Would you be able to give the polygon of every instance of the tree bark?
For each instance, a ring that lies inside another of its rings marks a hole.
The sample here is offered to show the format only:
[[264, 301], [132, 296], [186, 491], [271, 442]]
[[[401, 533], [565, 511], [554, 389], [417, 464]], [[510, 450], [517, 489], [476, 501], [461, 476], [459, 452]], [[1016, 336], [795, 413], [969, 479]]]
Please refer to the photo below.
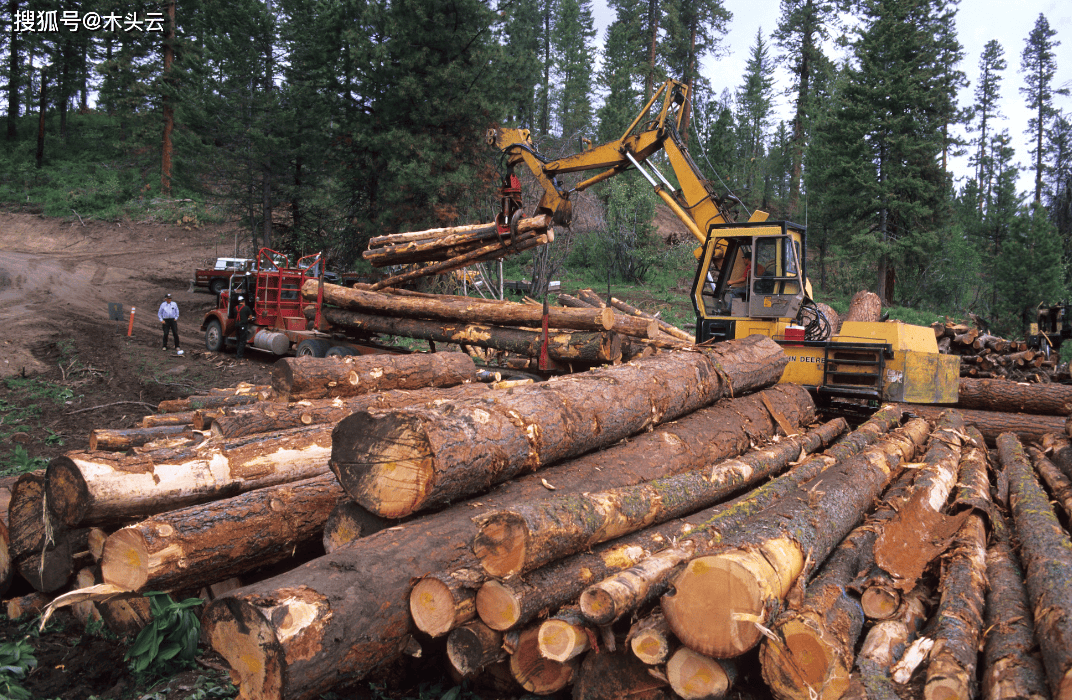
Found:
[[51, 597], [39, 592], [34, 592], [19, 597], [10, 599], [5, 601], [5, 611], [9, 620], [17, 620], [25, 616], [34, 615], [41, 613], [51, 600]]
[[265, 488], [206, 504], [173, 510], [114, 532], [106, 541], [101, 565], [102, 581], [130, 590], [172, 590], [196, 587], [207, 581], [218, 581], [287, 559], [298, 549], [317, 542], [322, 535], [324, 521], [345, 494], [332, 475], [328, 473], [311, 479]]
[[236, 395], [210, 395], [192, 396], [186, 398], [162, 401], [158, 406], [158, 412], [163, 413], [186, 413], [200, 409], [238, 406], [251, 404], [266, 398], [256, 394], [240, 394]]
[[884, 523], [874, 545], [875, 563], [891, 576], [894, 587], [903, 592], [911, 591], [931, 561], [945, 550], [966, 516], [957, 517], [943, 515], [946, 503], [957, 480], [961, 453], [961, 437], [964, 433], [964, 421], [957, 410], [948, 410], [942, 414], [931, 437], [915, 481], [912, 495], [893, 518]]
[[[410, 634], [409, 595], [413, 580], [437, 571], [452, 571], [477, 565], [467, 547], [476, 531], [470, 517], [503, 505], [548, 494], [545, 481], [561, 492], [584, 492], [596, 481], [608, 487], [638, 482], [714, 461], [748, 447], [749, 433], [757, 439], [772, 435], [776, 426], [757, 396], [728, 400], [623, 443], [503, 485], [473, 501], [373, 534], [294, 570], [248, 586], [210, 603], [202, 617], [206, 638], [231, 666], [244, 698], [312, 698], [337, 686], [357, 681], [383, 665], [399, 658]], [[786, 402], [781, 398], [802, 389], [781, 384], [764, 391], [775, 406]], [[665, 459], [637, 462], [634, 454], [660, 451]], [[680, 532], [664, 524], [667, 533]], [[604, 559], [592, 555], [593, 564]], [[285, 619], [295, 622], [283, 628]]]
[[680, 647], [671, 657], [666, 666], [666, 674], [671, 687], [677, 695], [686, 700], [712, 700], [725, 697], [736, 679], [736, 667], [731, 660], [717, 660], [694, 651], [686, 647]]
[[165, 426], [189, 426], [193, 425], [196, 411], [182, 411], [173, 413], [164, 413], [150, 414], [143, 417], [141, 423], [141, 428], [149, 428]]
[[340, 358], [290, 357], [281, 359], [272, 366], [272, 386], [277, 395], [288, 401], [354, 396], [393, 389], [417, 389], [429, 387], [447, 387], [474, 381], [477, 374], [472, 358], [461, 352], [443, 353], [418, 353], [406, 355], [357, 355]]
[[845, 698], [897, 698], [890, 675], [891, 669], [914, 638], [927, 617], [926, 601], [931, 592], [930, 586], [919, 586], [907, 595], [894, 618], [876, 623], [867, 634], [856, 660], [855, 668]]
[[1010, 540], [1010, 525], [998, 514], [992, 521], [994, 528], [993, 540], [987, 552], [986, 569], [988, 580], [985, 623], [987, 631], [983, 653], [982, 691], [986, 700], [1044, 700], [1049, 697], [1045, 674], [1040, 661], [1033, 652], [1037, 643], [1022, 571]]
[[1037, 471], [1053, 495], [1054, 499], [1062, 508], [1065, 512], [1067, 517], [1072, 518], [1072, 482], [1040, 451], [1033, 448], [1028, 448], [1031, 455]]
[[1060, 384], [1027, 384], [998, 379], [981, 379], [961, 378], [959, 383], [958, 406], [963, 408], [993, 411], [1014, 412], [1034, 414], [1069, 416], [1072, 412], [1072, 386]]
[[844, 322], [880, 322], [882, 309], [882, 300], [877, 294], [865, 290], [856, 293], [851, 300]]
[[[370, 315], [326, 307], [322, 315], [331, 325], [367, 332], [408, 337], [447, 343], [495, 349], [527, 357], [539, 357], [544, 336], [540, 331], [472, 324], [458, 324]], [[621, 337], [618, 333], [605, 332], [599, 333], [587, 332], [565, 333], [557, 332], [549, 334], [547, 345], [548, 356], [557, 362], [568, 363], [603, 364], [621, 360]]]
[[13, 563], [10, 556], [9, 549], [9, 537], [8, 530], [3, 520], [4, 519], [0, 519], [0, 597], [2, 597], [7, 591], [13, 578], [14, 572]]
[[822, 455], [815, 456], [803, 461], [787, 473], [727, 504], [710, 509], [698, 515], [700, 523], [690, 528], [690, 533], [671, 546], [661, 548], [638, 564], [588, 587], [581, 595], [580, 605], [587, 618], [595, 624], [607, 624], [662, 595], [669, 586], [669, 582], [692, 557], [716, 551], [728, 534], [743, 526], [751, 517], [771, 507], [790, 494], [799, 491], [802, 485], [839, 461], [848, 459], [875, 442], [888, 430], [900, 423], [901, 411], [896, 406], [888, 405], [876, 413], [864, 424]]
[[803, 454], [814, 452], [830, 444], [847, 429], [847, 423], [840, 419], [826, 424], [820, 429], [712, 466], [667, 477], [631, 487], [550, 499], [536, 504], [522, 504], [481, 516], [478, 521], [478, 532], [473, 542], [474, 553], [490, 576], [501, 577], [523, 574], [545, 564], [631, 532], [703, 509], [760, 480], [780, 472]]
[[74, 572], [75, 542], [84, 532], [62, 530], [54, 533], [47, 544], [24, 554], [15, 560], [15, 565], [19, 573], [35, 590], [45, 593], [53, 593], [64, 587], [69, 581]]
[[149, 442], [169, 437], [182, 437], [187, 438], [202, 437], [192, 431], [192, 426], [184, 425], [168, 425], [148, 428], [138, 428], [121, 430], [109, 429], [94, 429], [90, 431], [89, 440], [89, 451], [103, 450], [110, 451], [125, 451], [137, 446], [142, 446]]
[[207, 441], [197, 447], [129, 456], [110, 453], [73, 453], [51, 460], [47, 472], [47, 495], [50, 512], [55, 520], [68, 527], [127, 523], [136, 519], [261, 488], [318, 476], [327, 472], [331, 446], [331, 425], [324, 425], [260, 434], [231, 441]]
[[717, 658], [727, 658], [741, 654], [759, 643], [761, 635], [752, 622], [768, 625], [796, 578], [817, 566], [857, 524], [903, 462], [911, 458], [930, 430], [923, 420], [914, 420], [878, 445], [828, 469], [760, 515], [722, 542], [722, 553], [693, 559], [673, 583], [674, 591], [663, 596], [661, 605], [674, 633], [687, 647]]
[[1008, 479], [1010, 504], [1026, 575], [1026, 586], [1032, 604], [1036, 635], [1039, 641], [1051, 695], [1058, 700], [1072, 699], [1072, 549], [1072, 543], [1055, 516], [1045, 493], [1038, 483], [1018, 441], [1012, 434], [1002, 434], [998, 439], [999, 456]]
[[[981, 432], [989, 445], [994, 446], [998, 435], [1004, 432], [1013, 432], [1021, 441], [1040, 442], [1047, 433], [1063, 433], [1065, 422], [1063, 418], [1055, 416], [1033, 415], [1014, 413], [960, 409], [965, 425], [974, 426]], [[943, 407], [919, 404], [900, 404], [906, 414], [922, 417], [933, 422], [937, 421], [943, 411], [948, 410]]]
[[[476, 243], [498, 239], [496, 223], [475, 224], [380, 236], [370, 239], [368, 249], [362, 252], [362, 258], [377, 267], [396, 264], [393, 257], [398, 256], [403, 257], [408, 254], [439, 250], [456, 246]], [[551, 223], [550, 218], [547, 214], [520, 220], [517, 226], [518, 233], [526, 233], [547, 228]]]
[[617, 366], [538, 385], [478, 402], [442, 404], [434, 409], [413, 408], [378, 414], [360, 411], [339, 423], [333, 438], [332, 468], [354, 500], [382, 517], [398, 517], [487, 489], [490, 485], [615, 442], [655, 424], [680, 417], [732, 392], [748, 392], [776, 382], [788, 361], [780, 348], [766, 337], [752, 336], [743, 340], [726, 342], [705, 353], [663, 353], [635, 364]]
[[880, 525], [893, 517], [906, 500], [914, 475], [907, 469], [887, 491], [881, 505], [868, 519], [845, 538], [807, 587], [802, 601], [790, 603], [790, 609], [778, 617], [771, 629], [774, 636], [765, 639], [759, 651], [764, 681], [778, 698], [839, 698], [847, 689], [855, 655], [855, 648], [863, 627], [863, 612], [858, 601], [849, 592], [853, 580], [861, 569], [873, 562], [873, 546]]
[[47, 512], [42, 506], [45, 492], [46, 478], [38, 471], [22, 474], [14, 483], [8, 516], [9, 554], [13, 561], [17, 561], [35, 551], [41, 551], [50, 539], [54, 542], [54, 534], [62, 531], [65, 527], [53, 517], [46, 522]]

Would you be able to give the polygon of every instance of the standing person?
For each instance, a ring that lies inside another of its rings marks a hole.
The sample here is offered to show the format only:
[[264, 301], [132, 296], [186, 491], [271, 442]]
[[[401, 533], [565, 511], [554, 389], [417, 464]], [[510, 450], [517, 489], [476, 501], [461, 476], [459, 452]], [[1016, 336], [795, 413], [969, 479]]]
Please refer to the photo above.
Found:
[[243, 358], [245, 345], [248, 339], [249, 328], [253, 313], [249, 306], [245, 304], [244, 296], [239, 296], [237, 300], [239, 305], [236, 308], [237, 334], [237, 347], [236, 356], [239, 360]]
[[179, 355], [183, 354], [177, 328], [177, 321], [179, 317], [179, 310], [177, 305], [172, 299], [170, 293], [166, 294], [163, 302], [158, 309], [158, 317], [162, 324], [163, 330], [163, 349], [167, 351], [168, 334], [170, 330], [174, 338], [174, 344]]

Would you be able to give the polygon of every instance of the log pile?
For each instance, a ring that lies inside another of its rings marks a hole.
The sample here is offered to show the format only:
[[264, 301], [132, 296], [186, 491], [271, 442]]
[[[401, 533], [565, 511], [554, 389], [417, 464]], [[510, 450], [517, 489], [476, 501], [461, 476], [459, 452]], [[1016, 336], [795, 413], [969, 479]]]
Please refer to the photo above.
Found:
[[1048, 353], [1041, 349], [1031, 349], [1026, 341], [1011, 340], [992, 335], [969, 324], [946, 321], [932, 324], [940, 352], [961, 356], [961, 376], [976, 378], [1006, 378], [1021, 382], [1045, 382], [1068, 379], [1056, 376], [1058, 362], [1055, 353]]
[[[430, 294], [392, 290], [377, 291], [369, 287], [349, 288], [312, 281], [307, 282], [301, 293], [308, 302], [322, 299], [321, 328], [340, 327], [360, 332], [407, 337], [460, 346], [468, 351], [481, 348], [483, 357], [491, 354], [511, 368], [582, 369], [605, 364], [613, 364], [651, 354], [658, 349], [674, 349], [691, 346], [692, 336], [617, 299], [614, 307], [581, 305], [576, 308]], [[311, 307], [306, 311], [312, 319], [316, 311]]]

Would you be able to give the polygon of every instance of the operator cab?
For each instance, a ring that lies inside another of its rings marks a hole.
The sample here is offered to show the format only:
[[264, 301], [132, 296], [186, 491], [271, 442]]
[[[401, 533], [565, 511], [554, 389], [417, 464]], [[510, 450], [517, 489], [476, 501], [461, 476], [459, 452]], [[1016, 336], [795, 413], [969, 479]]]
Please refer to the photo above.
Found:
[[796, 318], [804, 299], [804, 271], [802, 261], [804, 228], [783, 222], [756, 222], [752, 223], [716, 225], [710, 226], [708, 239], [700, 253], [700, 261], [693, 289], [693, 303], [697, 313], [697, 342], [711, 339], [724, 340], [736, 337], [734, 329], [738, 320], [757, 319], [772, 320]]

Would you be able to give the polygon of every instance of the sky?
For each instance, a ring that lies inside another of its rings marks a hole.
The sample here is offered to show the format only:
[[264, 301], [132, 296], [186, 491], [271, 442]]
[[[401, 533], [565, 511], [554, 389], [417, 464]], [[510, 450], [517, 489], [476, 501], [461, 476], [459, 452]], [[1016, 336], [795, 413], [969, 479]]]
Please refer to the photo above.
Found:
[[[1013, 140], [1017, 160], [1022, 166], [1030, 164], [1028, 137], [1025, 133], [1030, 116], [1025, 99], [1017, 90], [1024, 85], [1020, 71], [1021, 53], [1040, 13], [1046, 16], [1051, 29], [1057, 30], [1053, 40], [1062, 43], [1056, 50], [1056, 86], [1072, 89], [1072, 2], [1065, 0], [961, 0], [957, 17], [957, 31], [964, 53], [960, 68], [971, 84], [960, 92], [959, 99], [963, 107], [974, 101], [974, 91], [979, 72], [979, 58], [986, 43], [995, 38], [1003, 48], [1007, 67], [1003, 74], [1000, 110], [1004, 117], [996, 128], [1007, 129]], [[724, 56], [704, 59], [702, 69], [717, 95], [727, 88], [733, 93], [742, 82], [749, 51], [759, 31], [770, 45], [770, 56], [778, 53], [771, 37], [780, 15], [780, 0], [723, 0], [723, 4], [734, 15], [723, 42]], [[782, 94], [790, 83], [788, 75], [781, 69], [776, 76], [778, 118], [790, 120], [792, 100]], [[592, 0], [599, 45], [613, 17], [604, 0]], [[971, 173], [965, 156], [950, 163], [954, 176], [961, 180]], [[1034, 175], [1025, 171], [1020, 173], [1019, 190], [1033, 192]], [[1072, 114], [1072, 97], [1057, 96], [1054, 106]]]

